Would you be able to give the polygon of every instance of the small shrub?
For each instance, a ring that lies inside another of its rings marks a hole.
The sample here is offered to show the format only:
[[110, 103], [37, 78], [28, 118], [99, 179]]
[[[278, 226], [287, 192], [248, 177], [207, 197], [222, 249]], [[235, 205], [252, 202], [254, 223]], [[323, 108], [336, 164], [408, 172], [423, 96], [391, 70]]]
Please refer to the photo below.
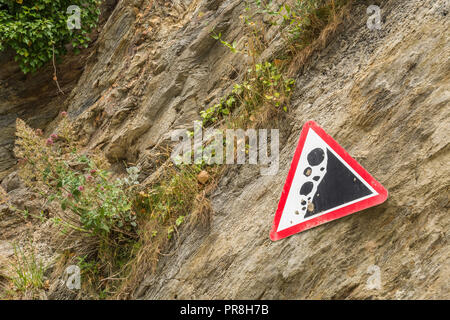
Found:
[[203, 125], [206, 126], [211, 125], [217, 123], [221, 119], [229, 115], [231, 111], [234, 107], [236, 103], [236, 98], [233, 94], [221, 99], [220, 103], [214, 105], [206, 110], [200, 111], [200, 115], [202, 119]]
[[26, 184], [48, 203], [55, 202], [59, 204], [61, 210], [52, 210], [49, 217], [55, 228], [51, 230], [54, 245], [60, 250], [71, 252], [68, 264], [74, 264], [77, 257], [83, 257], [85, 262], [98, 264], [98, 273], [91, 273], [90, 282], [93, 287], [85, 289], [96, 293], [100, 288], [107, 289], [109, 282], [100, 280], [119, 272], [125, 263], [130, 260], [138, 237], [138, 218], [132, 202], [133, 188], [137, 182], [138, 168], [128, 168], [128, 176], [124, 179], [113, 178], [108, 169], [109, 164], [100, 153], [85, 153], [72, 139], [72, 128], [67, 118], [63, 117], [57, 134], [53, 134], [48, 138], [44, 138], [41, 131], [31, 129], [21, 119], [17, 120], [15, 153], [19, 160], [19, 175]]
[[54, 217], [54, 222], [61, 223], [64, 227], [73, 229], [99, 237], [105, 240], [112, 234], [127, 236], [132, 233], [136, 225], [136, 216], [132, 209], [132, 205], [125, 190], [130, 185], [126, 184], [129, 180], [112, 179], [110, 173], [106, 170], [107, 164], [106, 160], [98, 155], [90, 155], [79, 152], [76, 144], [72, 142], [70, 125], [65, 117], [60, 124], [61, 129], [59, 134], [53, 134], [47, 139], [37, 134], [21, 120], [17, 119], [17, 136], [15, 154], [21, 161], [19, 173], [24, 182], [50, 202], [58, 201], [63, 212], [72, 214], [65, 214]]
[[[220, 103], [216, 104], [209, 108], [200, 112], [204, 127], [215, 124], [226, 116], [230, 115], [232, 111], [239, 108], [241, 114], [238, 116], [242, 119], [249, 120], [258, 117], [267, 112], [284, 110], [286, 113], [289, 100], [295, 81], [294, 79], [286, 78], [275, 62], [266, 62], [257, 64], [248, 69], [245, 79], [242, 83], [234, 85], [232, 93], [220, 100]], [[240, 124], [247, 124], [248, 121], [241, 122]]]
[[252, 68], [248, 69], [247, 80], [242, 83], [242, 84], [234, 86], [233, 92], [238, 98], [250, 116], [252, 111], [257, 110], [262, 106], [266, 106], [287, 111], [287, 104], [292, 91], [293, 86], [295, 83], [295, 79], [286, 78], [282, 73], [280, 69], [275, 63], [269, 62], [264, 62], [253, 66]]

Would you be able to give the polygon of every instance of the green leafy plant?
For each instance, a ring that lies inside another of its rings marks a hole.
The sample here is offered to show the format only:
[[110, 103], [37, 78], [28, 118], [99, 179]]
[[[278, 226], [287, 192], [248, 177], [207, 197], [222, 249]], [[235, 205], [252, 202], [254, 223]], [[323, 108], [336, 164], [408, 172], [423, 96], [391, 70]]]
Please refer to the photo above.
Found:
[[63, 213], [52, 218], [55, 223], [61, 224], [64, 230], [71, 229], [96, 236], [109, 242], [122, 236], [126, 238], [133, 234], [136, 226], [136, 215], [132, 208], [132, 204], [126, 190], [135, 184], [136, 169], [129, 169], [130, 175], [125, 179], [112, 179], [107, 167], [107, 161], [99, 155], [80, 153], [70, 137], [71, 127], [66, 117], [60, 124], [60, 134], [53, 134], [47, 139], [37, 134], [21, 120], [17, 119], [17, 136], [15, 152], [21, 163], [19, 174], [26, 183], [50, 202], [55, 201], [59, 202]]
[[120, 271], [136, 250], [135, 245], [139, 239], [138, 228], [139, 218], [133, 204], [134, 188], [138, 183], [139, 168], [135, 167], [128, 168], [125, 178], [112, 177], [108, 163], [100, 152], [83, 152], [73, 138], [73, 127], [64, 112], [57, 131], [46, 139], [40, 130], [34, 130], [18, 119], [16, 125], [16, 145], [14, 150], [19, 162], [19, 175], [28, 187], [36, 193], [48, 204], [55, 202], [59, 204], [61, 210], [50, 210], [48, 219], [52, 222], [52, 230], [55, 234], [56, 246], [68, 251], [71, 258], [65, 262], [73, 264], [73, 258], [84, 257], [79, 262], [89, 275], [89, 284], [85, 290], [95, 291], [102, 289], [110, 290], [108, 282], [100, 282], [103, 277], [107, 278]]
[[[88, 35], [91, 30], [96, 27], [99, 15], [100, 0], [0, 0], [0, 51], [10, 48], [15, 51], [15, 59], [24, 73], [35, 71], [53, 58], [66, 54], [66, 45], [70, 44], [76, 53], [88, 46], [90, 39]], [[80, 29], [68, 29], [67, 22], [70, 16], [67, 12], [68, 7], [76, 4], [80, 9]]]
[[234, 53], [238, 53], [240, 51], [237, 49], [237, 45], [235, 41], [232, 43], [230, 43], [222, 39], [222, 35], [221, 33], [217, 34], [213, 33], [212, 37], [217, 40], [219, 41], [225, 46], [229, 49], [230, 49], [230, 51]]
[[221, 119], [231, 114], [232, 111], [241, 106], [245, 113], [244, 118], [247, 119], [253, 118], [260, 113], [263, 107], [267, 109], [287, 111], [287, 106], [295, 81], [294, 79], [286, 78], [275, 62], [266, 62], [256, 64], [248, 69], [245, 79], [242, 83], [235, 84], [231, 93], [220, 100], [220, 103], [199, 112], [205, 127], [216, 123]]
[[221, 99], [220, 103], [216, 104], [211, 107], [204, 110], [200, 111], [200, 115], [202, 119], [203, 125], [205, 126], [216, 123], [217, 121], [225, 116], [229, 115], [236, 102], [236, 99], [233, 94]]
[[286, 105], [291, 94], [293, 86], [295, 83], [295, 79], [286, 78], [282, 73], [280, 69], [274, 62], [266, 62], [254, 65], [253, 67], [248, 69], [247, 80], [240, 85], [235, 85], [233, 91], [238, 96], [246, 110], [250, 112], [256, 109], [260, 106], [266, 105], [271, 106], [277, 109], [281, 109], [286, 110]]

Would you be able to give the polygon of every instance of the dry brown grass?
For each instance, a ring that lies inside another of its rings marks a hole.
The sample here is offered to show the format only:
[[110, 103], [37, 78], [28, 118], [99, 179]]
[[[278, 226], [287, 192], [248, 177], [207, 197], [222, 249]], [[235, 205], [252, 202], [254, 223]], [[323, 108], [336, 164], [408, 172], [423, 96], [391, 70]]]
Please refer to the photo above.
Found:
[[212, 210], [210, 200], [208, 199], [206, 190], [204, 190], [195, 197], [194, 207], [189, 220], [189, 226], [195, 226], [199, 225], [205, 227], [209, 227], [211, 223], [212, 219]]
[[299, 72], [304, 67], [311, 56], [316, 52], [323, 50], [328, 44], [337, 31], [339, 27], [349, 16], [349, 11], [354, 1], [355, 0], [346, 0], [346, 4], [339, 8], [336, 8], [335, 4], [335, 0], [332, 0], [327, 3], [331, 11], [330, 20], [325, 23], [316, 21], [314, 28], [320, 31], [318, 37], [309, 44], [299, 50], [292, 46], [291, 47], [291, 51], [292, 57], [286, 72], [289, 76], [293, 76]]
[[174, 244], [173, 240], [178, 237], [178, 233], [181, 228], [201, 225], [208, 227], [211, 221], [212, 212], [207, 194], [214, 188], [217, 182], [217, 177], [220, 176], [221, 168], [217, 167], [202, 168], [208, 171], [210, 178], [207, 184], [203, 185], [196, 179], [201, 167], [194, 165], [185, 165], [177, 167], [169, 160], [161, 167], [163, 168], [153, 180], [152, 185], [148, 185], [145, 190], [141, 191], [135, 201], [137, 208], [142, 211], [139, 232], [139, 237], [134, 258], [126, 264], [120, 277], [125, 278], [114, 295], [116, 299], [130, 298], [149, 271], [155, 272], [160, 257], [167, 254], [168, 249]]

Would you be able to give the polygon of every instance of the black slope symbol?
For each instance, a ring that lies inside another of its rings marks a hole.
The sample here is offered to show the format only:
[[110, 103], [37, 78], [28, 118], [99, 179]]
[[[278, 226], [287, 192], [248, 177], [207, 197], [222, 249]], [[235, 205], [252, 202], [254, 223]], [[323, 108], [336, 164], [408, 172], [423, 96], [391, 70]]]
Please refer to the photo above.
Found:
[[313, 211], [308, 211], [305, 216], [305, 218], [312, 216], [364, 197], [374, 193], [366, 187], [362, 181], [356, 176], [327, 148], [328, 161], [326, 174], [319, 185], [316, 193], [312, 201], [313, 205]]

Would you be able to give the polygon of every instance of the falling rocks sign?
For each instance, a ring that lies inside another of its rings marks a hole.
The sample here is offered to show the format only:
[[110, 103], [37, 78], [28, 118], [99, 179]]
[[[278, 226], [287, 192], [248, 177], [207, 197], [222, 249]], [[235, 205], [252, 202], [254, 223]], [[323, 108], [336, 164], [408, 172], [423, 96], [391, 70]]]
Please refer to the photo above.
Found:
[[275, 241], [328, 222], [382, 203], [387, 199], [388, 191], [378, 182], [341, 147], [338, 143], [313, 121], [309, 121], [303, 127], [298, 144], [282, 193], [275, 216], [270, 238]]

